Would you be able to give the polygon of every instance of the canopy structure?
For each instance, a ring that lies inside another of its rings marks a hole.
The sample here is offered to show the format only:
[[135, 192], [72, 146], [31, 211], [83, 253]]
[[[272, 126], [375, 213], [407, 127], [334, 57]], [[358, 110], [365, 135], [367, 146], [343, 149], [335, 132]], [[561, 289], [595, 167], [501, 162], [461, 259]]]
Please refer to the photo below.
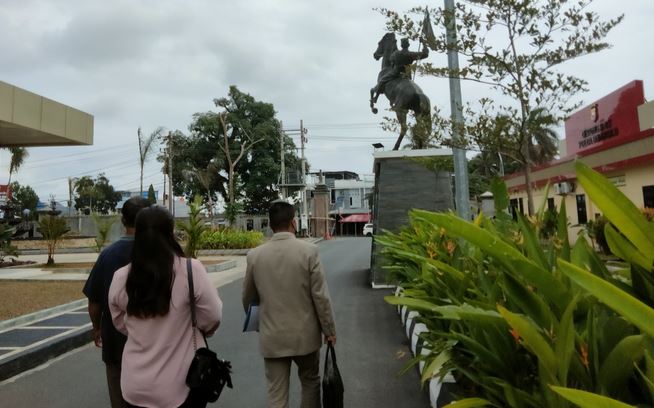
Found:
[[368, 213], [364, 214], [352, 214], [341, 218], [339, 222], [344, 223], [368, 223], [370, 220], [370, 215], [371, 214]]
[[92, 115], [1, 81], [0, 82], [0, 147], [21, 146], [25, 147], [36, 146], [50, 146], [89, 145], [93, 144], [93, 131], [94, 119]]

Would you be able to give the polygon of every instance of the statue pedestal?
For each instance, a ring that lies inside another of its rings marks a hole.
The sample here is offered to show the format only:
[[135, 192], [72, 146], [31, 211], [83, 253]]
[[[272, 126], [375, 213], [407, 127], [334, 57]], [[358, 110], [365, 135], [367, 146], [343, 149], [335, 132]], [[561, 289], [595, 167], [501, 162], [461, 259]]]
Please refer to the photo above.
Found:
[[[384, 151], [374, 153], [374, 162], [375, 182], [373, 198], [373, 215], [374, 233], [378, 234], [383, 230], [397, 232], [409, 222], [408, 211], [412, 209], [422, 209], [432, 211], [447, 211], [454, 208], [452, 185], [452, 174], [448, 171], [434, 170], [434, 166], [439, 158], [453, 157], [450, 149], [425, 149], [417, 150]], [[374, 288], [389, 287], [389, 282], [386, 281], [383, 256], [381, 254], [381, 246], [376, 244], [373, 236], [371, 256], [371, 283]]]

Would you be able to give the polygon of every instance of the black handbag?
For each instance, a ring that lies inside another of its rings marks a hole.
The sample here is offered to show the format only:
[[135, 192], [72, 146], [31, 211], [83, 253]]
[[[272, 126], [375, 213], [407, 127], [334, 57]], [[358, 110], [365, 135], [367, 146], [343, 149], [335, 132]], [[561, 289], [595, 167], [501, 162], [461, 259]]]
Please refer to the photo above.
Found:
[[194, 288], [192, 274], [191, 258], [187, 258], [187, 266], [190, 307], [191, 311], [193, 343], [195, 354], [186, 377], [186, 384], [193, 392], [210, 402], [215, 402], [219, 397], [225, 385], [233, 389], [231, 378], [231, 363], [218, 358], [216, 354], [208, 348], [208, 344], [203, 332], [202, 334], [206, 347], [197, 348], [196, 333], [197, 323], [195, 311], [195, 305]]
[[323, 403], [323, 408], [343, 408], [343, 402], [344, 388], [343, 383], [336, 361], [336, 357], [334, 348], [332, 344], [328, 342], [328, 347], [325, 356], [324, 373], [322, 381], [322, 385], [323, 393], [322, 397]]

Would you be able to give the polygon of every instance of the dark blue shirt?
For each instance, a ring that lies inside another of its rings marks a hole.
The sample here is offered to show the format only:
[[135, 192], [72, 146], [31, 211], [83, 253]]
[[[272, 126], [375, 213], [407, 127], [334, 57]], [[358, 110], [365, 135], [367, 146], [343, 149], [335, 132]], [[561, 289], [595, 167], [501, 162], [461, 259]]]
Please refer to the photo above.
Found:
[[115, 242], [101, 252], [82, 291], [90, 302], [102, 304], [101, 330], [102, 344], [102, 358], [105, 363], [112, 364], [121, 364], [123, 349], [127, 338], [114, 327], [108, 305], [108, 295], [110, 287], [115, 271], [131, 262], [131, 254], [133, 246], [133, 236], [125, 236]]

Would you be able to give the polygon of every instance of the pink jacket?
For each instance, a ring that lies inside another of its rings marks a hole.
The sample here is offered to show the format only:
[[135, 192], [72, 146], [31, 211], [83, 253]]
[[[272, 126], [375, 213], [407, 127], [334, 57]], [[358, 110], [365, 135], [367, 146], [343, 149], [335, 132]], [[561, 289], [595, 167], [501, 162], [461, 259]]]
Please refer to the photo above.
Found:
[[[121, 385], [123, 396], [130, 404], [144, 407], [171, 408], [180, 406], [187, 397], [189, 390], [185, 383], [185, 378], [194, 354], [186, 262], [186, 258], [176, 258], [174, 265], [174, 280], [172, 289], [170, 309], [166, 316], [143, 319], [125, 314], [128, 298], [125, 286], [130, 264], [116, 271], [109, 292], [109, 306], [114, 324], [117, 329], [128, 336], [122, 359]], [[198, 328], [208, 336], [213, 334], [218, 327], [222, 316], [222, 302], [200, 261], [193, 259], [192, 266]], [[196, 333], [199, 348], [204, 345], [201, 334]]]

